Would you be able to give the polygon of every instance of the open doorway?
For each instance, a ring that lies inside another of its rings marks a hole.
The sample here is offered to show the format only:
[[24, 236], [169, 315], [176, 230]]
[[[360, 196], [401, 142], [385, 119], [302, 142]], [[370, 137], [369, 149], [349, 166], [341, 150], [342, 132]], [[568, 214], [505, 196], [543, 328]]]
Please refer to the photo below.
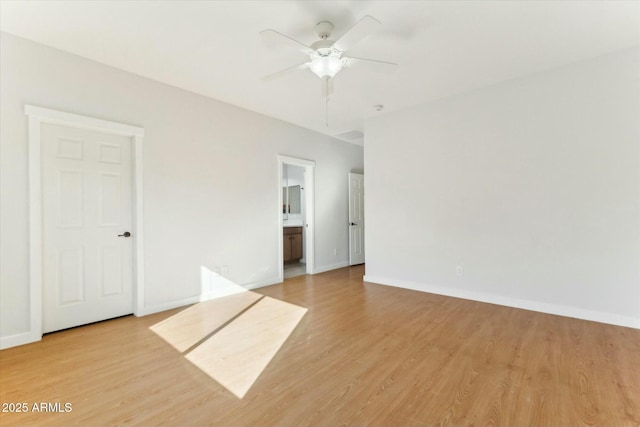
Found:
[[285, 163], [283, 166], [283, 207], [282, 211], [283, 215], [283, 269], [284, 279], [301, 275], [306, 274], [306, 266], [304, 242], [305, 242], [305, 204], [306, 194], [304, 178], [306, 168]]
[[279, 182], [280, 186], [278, 211], [280, 228], [279, 273], [280, 280], [305, 274], [314, 274], [314, 256], [313, 251], [314, 229], [313, 194], [315, 162], [307, 160], [283, 156], [279, 156]]

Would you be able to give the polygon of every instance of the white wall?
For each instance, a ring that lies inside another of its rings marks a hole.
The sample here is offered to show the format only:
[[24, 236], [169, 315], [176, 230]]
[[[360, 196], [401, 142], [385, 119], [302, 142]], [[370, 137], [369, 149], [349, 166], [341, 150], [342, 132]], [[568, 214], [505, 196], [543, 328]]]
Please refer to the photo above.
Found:
[[139, 126], [145, 128], [144, 148], [145, 306], [148, 312], [183, 303], [200, 294], [201, 267], [229, 266], [229, 278], [240, 284], [252, 286], [274, 283], [278, 276], [278, 242], [282, 237], [278, 222], [282, 207], [278, 205], [278, 154], [316, 160], [316, 268], [321, 269], [347, 262], [347, 172], [362, 169], [362, 148], [236, 107], [156, 82], [3, 33], [0, 38], [0, 123], [0, 175], [0, 336], [4, 338], [29, 331], [28, 252], [27, 120], [23, 105], [28, 104]]
[[[375, 282], [630, 326], [640, 326], [640, 49], [626, 50], [372, 119], [365, 123], [366, 241], [366, 279]], [[463, 277], [456, 276], [456, 265], [463, 266]]]

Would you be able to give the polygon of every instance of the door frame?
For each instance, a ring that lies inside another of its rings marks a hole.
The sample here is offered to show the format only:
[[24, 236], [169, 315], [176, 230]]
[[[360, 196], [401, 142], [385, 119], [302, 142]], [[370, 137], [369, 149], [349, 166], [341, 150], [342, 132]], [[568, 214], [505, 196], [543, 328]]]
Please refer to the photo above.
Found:
[[282, 214], [283, 198], [282, 184], [283, 180], [283, 168], [284, 164], [301, 167], [305, 169], [304, 177], [305, 205], [305, 230], [304, 237], [306, 268], [306, 274], [315, 274], [315, 255], [314, 251], [315, 225], [315, 204], [314, 200], [315, 186], [315, 161], [286, 156], [284, 155], [278, 155], [278, 206], [277, 210], [278, 214], [278, 281], [281, 282], [284, 280], [284, 270], [283, 241], [282, 237], [283, 229], [283, 218]]
[[133, 299], [134, 315], [139, 316], [144, 314], [144, 262], [143, 205], [143, 146], [144, 128], [124, 124], [25, 104], [24, 112], [28, 117], [29, 177], [29, 224], [30, 322], [29, 342], [41, 340], [43, 327], [42, 323], [43, 249], [43, 235], [42, 222], [43, 218], [42, 157], [42, 144], [41, 129], [43, 124], [54, 124], [129, 137], [132, 143], [132, 183], [133, 197], [132, 204], [134, 244], [133, 253]]

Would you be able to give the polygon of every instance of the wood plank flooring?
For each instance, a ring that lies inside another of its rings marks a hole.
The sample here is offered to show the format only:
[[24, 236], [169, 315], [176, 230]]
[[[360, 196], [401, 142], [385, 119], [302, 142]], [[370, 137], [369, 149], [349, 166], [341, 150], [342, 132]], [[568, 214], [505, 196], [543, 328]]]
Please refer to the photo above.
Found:
[[296, 327], [308, 309], [265, 296], [249, 309], [187, 354], [186, 358], [239, 398], [243, 398]]
[[255, 292], [310, 309], [242, 400], [238, 398], [185, 359], [183, 355], [148, 328], [181, 310], [173, 310], [141, 318], [127, 317], [48, 335], [40, 342], [0, 352], [0, 400], [6, 403], [71, 402], [72, 412], [24, 413], [0, 413], [0, 426], [108, 426], [127, 425], [160, 426], [334, 426], [343, 425], [400, 426], [458, 425], [559, 426], [597, 425], [606, 426], [640, 426], [640, 331], [631, 329], [371, 284], [362, 282], [362, 265], [313, 276], [301, 276]]
[[180, 352], [184, 352], [206, 337], [263, 297], [262, 295], [254, 292], [242, 292], [198, 303], [150, 327], [152, 330]]

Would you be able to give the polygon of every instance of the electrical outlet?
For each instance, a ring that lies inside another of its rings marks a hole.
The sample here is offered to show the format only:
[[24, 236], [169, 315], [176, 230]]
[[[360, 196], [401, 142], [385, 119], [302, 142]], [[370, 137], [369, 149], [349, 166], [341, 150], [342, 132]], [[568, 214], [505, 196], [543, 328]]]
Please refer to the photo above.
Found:
[[334, 254], [334, 256], [337, 256], [338, 253], [337, 248], [334, 248], [334, 252], [333, 250]]
[[221, 271], [222, 276], [228, 276], [229, 272], [229, 266], [227, 265], [223, 265]]
[[463, 276], [463, 267], [459, 265], [457, 265], [456, 268], [456, 276]]

